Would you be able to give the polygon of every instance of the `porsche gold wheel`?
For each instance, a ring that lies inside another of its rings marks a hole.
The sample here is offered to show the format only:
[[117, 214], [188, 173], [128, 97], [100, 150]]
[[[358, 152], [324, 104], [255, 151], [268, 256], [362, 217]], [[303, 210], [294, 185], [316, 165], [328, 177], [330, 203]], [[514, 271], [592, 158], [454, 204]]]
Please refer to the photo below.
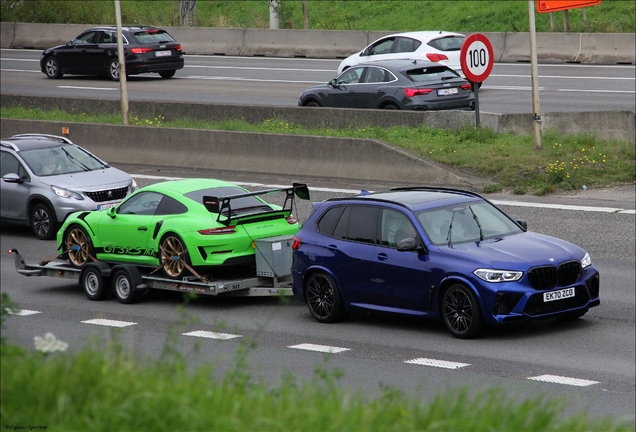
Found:
[[166, 234], [162, 239], [160, 243], [160, 250], [162, 269], [165, 275], [171, 278], [179, 278], [189, 273], [186, 266], [186, 262], [189, 266], [189, 259], [187, 250], [183, 241], [180, 237], [175, 234]]
[[81, 267], [89, 261], [94, 254], [91, 240], [85, 229], [78, 225], [72, 225], [68, 230], [64, 238], [64, 246], [68, 259], [73, 266], [77, 267]]

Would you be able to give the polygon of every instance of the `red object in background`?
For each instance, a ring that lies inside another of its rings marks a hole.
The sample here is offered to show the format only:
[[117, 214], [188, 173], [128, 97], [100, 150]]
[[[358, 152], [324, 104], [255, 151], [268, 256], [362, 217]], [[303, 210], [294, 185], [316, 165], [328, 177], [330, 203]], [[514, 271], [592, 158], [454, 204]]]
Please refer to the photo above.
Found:
[[539, 13], [547, 13], [565, 10], [569, 9], [586, 7], [591, 6], [599, 5], [602, 0], [536, 0], [536, 8]]

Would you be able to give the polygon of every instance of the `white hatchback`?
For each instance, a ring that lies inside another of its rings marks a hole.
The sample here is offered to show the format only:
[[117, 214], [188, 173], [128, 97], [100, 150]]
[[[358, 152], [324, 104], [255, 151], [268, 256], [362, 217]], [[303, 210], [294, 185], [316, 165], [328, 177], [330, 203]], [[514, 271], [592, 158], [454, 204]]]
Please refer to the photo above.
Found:
[[438, 62], [447, 66], [463, 76], [460, 63], [460, 51], [466, 36], [462, 34], [443, 31], [418, 31], [387, 35], [377, 40], [361, 51], [346, 58], [341, 62], [338, 68], [338, 75], [346, 69], [357, 64], [390, 59], [411, 59]]

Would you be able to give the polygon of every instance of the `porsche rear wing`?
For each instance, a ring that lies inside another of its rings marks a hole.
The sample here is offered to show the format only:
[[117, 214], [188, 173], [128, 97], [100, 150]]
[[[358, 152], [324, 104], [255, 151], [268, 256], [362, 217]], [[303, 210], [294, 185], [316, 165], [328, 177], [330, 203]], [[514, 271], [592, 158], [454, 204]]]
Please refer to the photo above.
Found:
[[[308, 188], [306, 184], [298, 183], [293, 183], [291, 187], [278, 189], [271, 189], [240, 194], [223, 197], [207, 196], [203, 196], [202, 203], [209, 212], [218, 214], [217, 221], [227, 226], [234, 221], [236, 223], [254, 222], [258, 220], [266, 220], [289, 216], [293, 210], [295, 197], [305, 200], [309, 200], [310, 196]], [[235, 199], [253, 196], [258, 196], [283, 192], [286, 194], [282, 210], [274, 210], [243, 215], [241, 216], [232, 216], [231, 201]]]

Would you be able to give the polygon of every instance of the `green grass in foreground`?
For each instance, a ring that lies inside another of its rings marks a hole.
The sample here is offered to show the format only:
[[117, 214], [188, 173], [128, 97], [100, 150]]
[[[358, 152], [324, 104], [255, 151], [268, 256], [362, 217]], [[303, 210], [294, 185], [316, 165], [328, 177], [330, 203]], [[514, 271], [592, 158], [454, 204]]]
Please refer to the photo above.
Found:
[[[314, 379], [302, 382], [290, 375], [281, 376], [279, 384], [269, 385], [248, 373], [247, 362], [252, 342], [239, 343], [232, 367], [219, 378], [215, 378], [214, 364], [189, 368], [177, 348], [168, 348], [158, 360], [142, 359], [126, 351], [119, 342], [120, 330], [115, 330], [113, 342], [106, 344], [96, 342], [73, 354], [65, 352], [68, 347], [30, 352], [2, 341], [0, 361], [2, 397], [0, 407], [2, 429], [24, 428], [45, 426], [48, 431], [379, 431], [569, 431], [634, 431], [630, 420], [610, 417], [592, 418], [585, 412], [564, 414], [565, 400], [542, 395], [524, 399], [497, 388], [474, 390], [463, 388], [454, 389], [423, 402], [423, 395], [408, 396], [394, 387], [381, 388], [378, 397], [366, 397], [359, 391], [347, 391], [337, 382], [344, 374], [339, 370], [328, 370], [328, 355], [323, 365], [314, 366]], [[10, 302], [3, 293], [2, 312]], [[64, 344], [49, 334], [50, 340]]]
[[[527, 194], [544, 195], [560, 190], [578, 190], [583, 187], [596, 188], [629, 183], [636, 179], [635, 144], [616, 140], [601, 140], [591, 135], [563, 135], [550, 130], [543, 134], [543, 149], [539, 151], [534, 150], [533, 137], [508, 134], [498, 134], [487, 128], [466, 127], [458, 131], [444, 130], [423, 126], [417, 128], [401, 127], [384, 128], [338, 129], [321, 128], [309, 130], [279, 119], [271, 119], [258, 124], [250, 124], [244, 121], [227, 121], [219, 122], [179, 119], [167, 121], [162, 117], [151, 119], [142, 119], [132, 115], [129, 120], [132, 125], [295, 134], [378, 139], [395, 145], [432, 160], [471, 174], [490, 179], [495, 183], [485, 185], [483, 192], [510, 191], [515, 194]], [[41, 120], [121, 124], [120, 114], [104, 115], [73, 114], [63, 111], [47, 111], [17, 108], [2, 108], [2, 117]]]

